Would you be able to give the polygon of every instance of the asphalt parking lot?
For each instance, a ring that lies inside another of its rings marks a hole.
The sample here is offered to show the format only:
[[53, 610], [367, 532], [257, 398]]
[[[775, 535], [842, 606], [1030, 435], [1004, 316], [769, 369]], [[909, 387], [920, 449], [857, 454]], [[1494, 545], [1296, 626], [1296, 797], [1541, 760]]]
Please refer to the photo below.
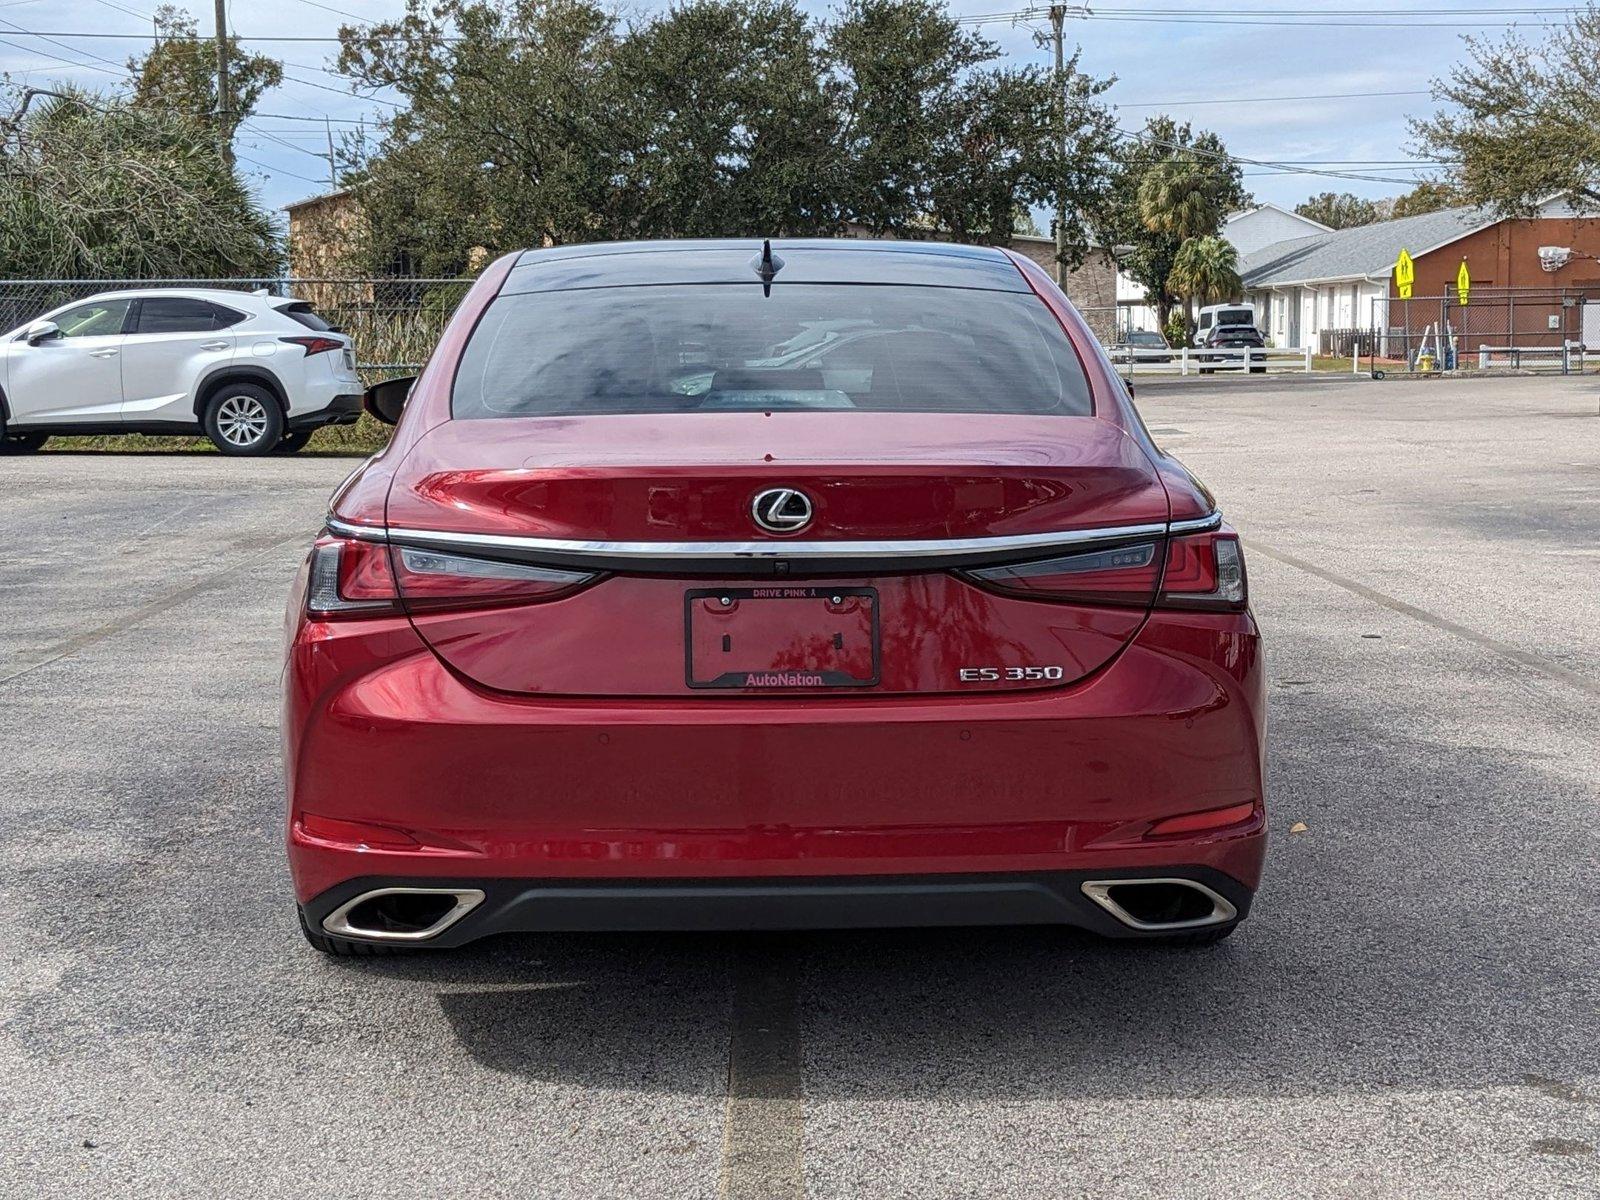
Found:
[[1247, 542], [1253, 598], [1269, 644], [1272, 855], [1252, 918], [1230, 942], [1200, 951], [1105, 943], [1045, 929], [738, 936], [572, 936], [502, 939], [448, 955], [330, 962], [301, 943], [281, 848], [276, 722], [282, 607], [290, 575], [350, 459], [58, 454], [0, 460], [0, 712], [0, 900], [7, 918], [0, 963], [0, 1196], [1191, 1197], [1592, 1197], [1600, 1192], [1600, 821], [1600, 418], [1594, 379], [1297, 383], [1140, 384], [1147, 423], [1212, 485]]

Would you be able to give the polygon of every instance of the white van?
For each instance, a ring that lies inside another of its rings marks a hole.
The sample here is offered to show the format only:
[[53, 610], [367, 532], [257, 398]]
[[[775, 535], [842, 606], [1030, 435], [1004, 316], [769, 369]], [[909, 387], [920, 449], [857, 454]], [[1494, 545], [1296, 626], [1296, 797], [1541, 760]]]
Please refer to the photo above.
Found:
[[1237, 303], [1205, 306], [1199, 309], [1195, 338], [1196, 344], [1201, 345], [1207, 344], [1207, 334], [1218, 326], [1255, 326], [1255, 312], [1251, 306]]

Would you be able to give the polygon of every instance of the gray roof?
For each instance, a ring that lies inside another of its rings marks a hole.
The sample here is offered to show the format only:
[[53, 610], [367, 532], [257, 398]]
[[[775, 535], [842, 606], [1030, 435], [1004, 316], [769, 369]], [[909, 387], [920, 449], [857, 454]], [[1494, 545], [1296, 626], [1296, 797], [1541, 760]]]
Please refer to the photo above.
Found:
[[1242, 258], [1240, 272], [1245, 289], [1363, 277], [1381, 277], [1387, 275], [1403, 247], [1415, 256], [1433, 250], [1495, 220], [1489, 208], [1466, 207], [1443, 210], [1274, 243]]

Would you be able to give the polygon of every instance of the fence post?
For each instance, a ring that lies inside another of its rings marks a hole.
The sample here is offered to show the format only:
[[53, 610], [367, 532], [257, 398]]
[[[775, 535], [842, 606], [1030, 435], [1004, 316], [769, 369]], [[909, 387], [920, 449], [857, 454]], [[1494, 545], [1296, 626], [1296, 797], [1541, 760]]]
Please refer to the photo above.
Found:
[[1188, 347], [1183, 345], [1180, 349], [1180, 375], [1184, 377], [1188, 376]]

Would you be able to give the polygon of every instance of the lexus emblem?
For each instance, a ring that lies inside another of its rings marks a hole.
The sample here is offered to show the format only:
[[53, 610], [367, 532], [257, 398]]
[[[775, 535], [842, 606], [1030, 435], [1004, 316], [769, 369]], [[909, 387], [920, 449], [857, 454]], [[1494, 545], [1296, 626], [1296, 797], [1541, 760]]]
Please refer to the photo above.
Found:
[[758, 493], [753, 500], [751, 510], [754, 521], [763, 529], [775, 533], [785, 533], [796, 532], [810, 523], [813, 515], [813, 507], [810, 498], [801, 491], [790, 488], [772, 488]]

